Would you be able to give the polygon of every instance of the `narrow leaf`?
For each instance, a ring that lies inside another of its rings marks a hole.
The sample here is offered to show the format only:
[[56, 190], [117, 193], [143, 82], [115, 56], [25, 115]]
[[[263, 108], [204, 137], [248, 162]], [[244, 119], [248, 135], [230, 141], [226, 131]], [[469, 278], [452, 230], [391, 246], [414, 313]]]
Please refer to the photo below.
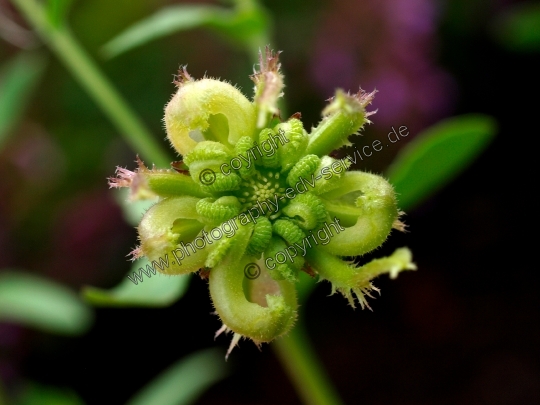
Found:
[[211, 6], [185, 5], [170, 6], [162, 9], [151, 16], [134, 24], [104, 45], [103, 52], [106, 57], [113, 57], [158, 38], [177, 32], [201, 27], [209, 29], [221, 35], [228, 40], [246, 47], [248, 51], [254, 52], [268, 44], [270, 20], [265, 11], [256, 4], [239, 7], [235, 10]]
[[226, 366], [223, 353], [216, 349], [207, 349], [190, 355], [182, 359], [161, 374], [132, 398], [126, 405], [184, 405], [191, 404], [209, 387], [226, 376], [228, 372]]
[[20, 118], [38, 81], [44, 69], [44, 60], [33, 54], [21, 53], [10, 61], [2, 66], [0, 70], [0, 147], [6, 141], [10, 131]]
[[41, 277], [20, 272], [8, 272], [0, 273], [0, 321], [10, 321], [37, 328], [44, 331], [65, 334], [79, 334], [85, 332], [91, 324], [93, 319], [93, 311], [83, 303], [75, 293], [63, 286]]
[[398, 196], [400, 208], [406, 210], [417, 205], [454, 178], [467, 167], [492, 140], [496, 132], [496, 123], [494, 119], [488, 116], [477, 114], [471, 114], [452, 118], [443, 121], [429, 128], [420, 134], [402, 149], [388, 170], [387, 175], [394, 186]]
[[178, 31], [187, 30], [207, 25], [210, 23], [225, 19], [231, 18], [232, 12], [223, 8], [209, 6], [189, 5], [179, 5], [164, 8], [149, 17], [138, 22], [124, 31], [106, 44], [102, 49], [106, 57], [112, 57], [144, 44], [153, 40], [173, 33]]
[[[140, 259], [135, 262], [127, 276], [122, 280], [120, 284], [110, 290], [106, 290], [93, 287], [85, 287], [82, 292], [85, 299], [92, 304], [98, 306], [103, 306], [126, 307], [130, 306], [153, 307], [164, 307], [170, 305], [180, 298], [184, 294], [187, 289], [189, 281], [189, 275], [180, 275], [172, 276], [164, 275], [156, 271], [155, 274], [147, 270], [150, 263], [145, 259]], [[140, 268], [145, 269], [146, 273], [139, 270]], [[130, 280], [135, 280], [136, 284]], [[136, 273], [140, 278], [133, 274]]]

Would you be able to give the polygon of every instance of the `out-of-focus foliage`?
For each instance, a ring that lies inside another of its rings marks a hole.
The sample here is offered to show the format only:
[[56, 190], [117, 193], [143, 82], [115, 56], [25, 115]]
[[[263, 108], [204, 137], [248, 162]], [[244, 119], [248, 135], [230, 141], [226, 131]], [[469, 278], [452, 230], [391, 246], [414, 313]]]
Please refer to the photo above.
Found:
[[193, 5], [185, 4], [166, 7], [158, 11], [154, 14], [128, 28], [110, 41], [103, 48], [104, 54], [109, 57], [113, 57], [153, 40], [162, 37], [178, 32], [201, 27], [214, 31], [233, 43], [244, 47], [255, 55], [258, 48], [266, 45], [268, 41], [269, 19], [265, 12], [257, 2], [249, 0], [239, 0], [234, 10], [221, 7]]
[[36, 85], [43, 71], [44, 65], [44, 59], [34, 54], [23, 52], [10, 61], [2, 65], [0, 69], [0, 149], [6, 141], [10, 131], [21, 116], [34, 88]]
[[47, 13], [49, 20], [53, 26], [58, 27], [62, 25], [66, 19], [69, 9], [73, 0], [48, 0], [47, 7]]
[[407, 210], [412, 208], [440, 189], [468, 166], [489, 143], [495, 134], [496, 130], [496, 124], [493, 118], [483, 115], [471, 114], [445, 120], [424, 131], [402, 149], [386, 173], [398, 194], [401, 208]]
[[210, 349], [194, 353], [182, 359], [163, 372], [133, 397], [126, 405], [186, 405], [190, 404], [211, 385], [224, 378], [227, 374], [227, 367], [223, 360], [223, 354], [215, 349]]
[[[88, 302], [98, 306], [136, 306], [157, 307], [168, 306], [180, 299], [187, 289], [190, 275], [174, 276], [169, 276], [156, 272], [155, 276], [150, 273], [150, 277], [143, 273], [141, 273], [144, 282], [138, 281], [137, 285], [125, 277], [119, 285], [110, 290], [105, 290], [92, 287], [86, 287], [83, 291], [83, 295]], [[134, 272], [139, 273], [140, 268], [147, 269], [150, 263], [147, 259], [140, 259], [135, 262], [127, 275], [136, 280], [134, 276]]]
[[19, 396], [16, 405], [84, 405], [84, 403], [76, 394], [69, 390], [65, 390], [54, 387], [36, 384], [34, 383], [27, 383]]
[[18, 271], [16, 272], [5, 271], [0, 274], [0, 321], [6, 320], [37, 328], [48, 332], [71, 335], [80, 334], [86, 331], [91, 326], [93, 319], [93, 311], [79, 299], [77, 295], [65, 287], [44, 278]]
[[124, 215], [124, 219], [130, 224], [135, 226], [139, 224], [143, 215], [151, 206], [157, 202], [157, 198], [155, 199], [129, 201], [129, 190], [125, 189], [115, 190], [114, 195], [116, 200], [122, 209]]
[[[367, 91], [378, 90], [371, 107], [378, 112], [373, 118], [368, 131], [385, 134], [391, 126], [406, 125], [413, 135], [423, 129], [426, 125], [452, 113], [457, 93], [457, 87], [449, 71], [438, 62], [436, 54], [433, 50], [438, 48], [437, 28], [441, 18], [438, 2], [430, 0], [326, 0], [324, 14], [313, 31], [314, 50], [307, 56], [310, 62], [305, 68], [312, 78], [310, 86], [326, 97], [332, 94], [336, 86], [352, 91], [360, 86]], [[377, 171], [383, 170], [384, 165], [376, 166]], [[282, 36], [282, 43], [288, 43]]]
[[540, 51], [540, 3], [536, 2], [527, 2], [514, 5], [503, 12], [492, 24], [492, 30], [493, 34], [502, 45], [511, 50], [526, 52], [536, 52]]
[[7, 400], [6, 396], [4, 392], [4, 388], [1, 380], [0, 383], [0, 405], [7, 405]]
[[[110, 290], [106, 290], [93, 287], [86, 287], [83, 291], [83, 296], [88, 302], [98, 306], [137, 306], [160, 307], [170, 305], [182, 297], [188, 286], [190, 275], [176, 276], [167, 276], [158, 272], [150, 277], [141, 272], [143, 282], [134, 283], [126, 277], [117, 286]], [[118, 190], [115, 194], [117, 201], [121, 207], [126, 221], [134, 225], [138, 224], [144, 212], [154, 204], [155, 200], [142, 200], [131, 202], [127, 200], [127, 190]], [[131, 278], [137, 280], [134, 276], [134, 272], [138, 273], [140, 268], [146, 269], [151, 264], [145, 259], [135, 261], [128, 274]]]

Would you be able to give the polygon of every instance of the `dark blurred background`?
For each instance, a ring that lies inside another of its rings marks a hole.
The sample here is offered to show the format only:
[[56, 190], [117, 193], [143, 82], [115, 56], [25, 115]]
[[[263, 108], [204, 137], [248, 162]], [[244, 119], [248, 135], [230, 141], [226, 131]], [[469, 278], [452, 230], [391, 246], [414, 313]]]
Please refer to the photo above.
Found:
[[[539, 52], [510, 49], [497, 39], [496, 20], [520, 1], [456, 0], [293, 0], [285, 2], [263, 2], [273, 19], [275, 48], [282, 50], [281, 62], [286, 79], [285, 97], [289, 115], [300, 110], [307, 129], [318, 122], [321, 110], [337, 86], [350, 91], [379, 89], [372, 108], [379, 110], [361, 136], [351, 138], [358, 147], [384, 137], [393, 127], [407, 126], [412, 136], [393, 145], [354, 168], [382, 173], [406, 142], [442, 118], [471, 112], [489, 114], [497, 120], [500, 131], [485, 152], [440, 192], [405, 215], [409, 233], [395, 233], [372, 257], [390, 254], [396, 247], [409, 246], [419, 271], [403, 273], [397, 280], [379, 279], [374, 282], [383, 294], [370, 302], [374, 312], [351, 308], [339, 294], [329, 297], [330, 284], [320, 283], [305, 306], [303, 315], [317, 353], [345, 403], [418, 405], [429, 404], [540, 404], [540, 269], [533, 255], [538, 206], [530, 173], [536, 159], [534, 137], [538, 135]], [[23, 268], [79, 290], [84, 284], [110, 288], [123, 279], [130, 266], [125, 257], [136, 243], [136, 231], [126, 223], [106, 183], [117, 165], [133, 168], [136, 151], [129, 149], [108, 120], [57, 59], [31, 32], [16, 43], [0, 40], [0, 62], [8, 60], [25, 47], [35, 47], [46, 60], [46, 70], [21, 121], [0, 154], [0, 268]], [[186, 296], [166, 309], [97, 309], [95, 325], [87, 334], [75, 338], [59, 337], [9, 323], [0, 323], [0, 377], [8, 388], [26, 380], [73, 390], [88, 404], [121, 404], [165, 368], [189, 352], [212, 346], [228, 347], [229, 338], [212, 338], [221, 324], [212, 313], [206, 281], [193, 276]], [[201, 29], [165, 37], [107, 61], [100, 57], [99, 48], [124, 28], [166, 5], [180, 2], [129, 0], [76, 0], [68, 17], [73, 31], [155, 135], [165, 145], [161, 111], [175, 89], [171, 82], [180, 64], [187, 64], [190, 75], [220, 77], [238, 85], [251, 96], [250, 74], [254, 63], [242, 50]], [[260, 350], [246, 340], [231, 354], [232, 375], [208, 390], [197, 404], [297, 404], [298, 398], [268, 344]], [[28, 26], [7, 0], [1, 0], [0, 10], [21, 27]]]

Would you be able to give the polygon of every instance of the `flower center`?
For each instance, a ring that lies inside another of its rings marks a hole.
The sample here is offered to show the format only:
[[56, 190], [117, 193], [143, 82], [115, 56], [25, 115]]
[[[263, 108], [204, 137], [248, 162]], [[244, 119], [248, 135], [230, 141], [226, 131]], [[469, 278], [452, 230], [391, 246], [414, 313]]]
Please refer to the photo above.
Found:
[[277, 171], [261, 169], [256, 171], [250, 179], [243, 181], [238, 192], [238, 198], [242, 205], [242, 211], [246, 210], [256, 206], [260, 208], [263, 212], [260, 214], [269, 215], [277, 213], [279, 209], [278, 204], [285, 200], [284, 193], [287, 187], [284, 176]]

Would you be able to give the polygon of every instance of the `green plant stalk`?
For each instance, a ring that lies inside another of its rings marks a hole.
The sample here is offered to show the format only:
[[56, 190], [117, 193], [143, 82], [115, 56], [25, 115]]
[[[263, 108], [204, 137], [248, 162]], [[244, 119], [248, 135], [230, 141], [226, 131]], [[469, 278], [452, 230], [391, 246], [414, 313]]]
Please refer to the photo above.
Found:
[[293, 384], [303, 403], [307, 405], [343, 405], [322, 366], [317, 359], [316, 354], [311, 346], [306, 332], [304, 326], [300, 320], [286, 337], [279, 338], [272, 342], [272, 346]]
[[5, 395], [4, 388], [1, 380], [0, 382], [0, 405], [8, 405], [7, 399]]
[[48, 18], [43, 6], [35, 0], [12, 0], [19, 10], [66, 66], [122, 134], [127, 143], [135, 150], [140, 151], [144, 158], [161, 167], [168, 167], [171, 160], [166, 152], [153, 138], [151, 134], [130, 108], [77, 41], [65, 25], [56, 26]]

